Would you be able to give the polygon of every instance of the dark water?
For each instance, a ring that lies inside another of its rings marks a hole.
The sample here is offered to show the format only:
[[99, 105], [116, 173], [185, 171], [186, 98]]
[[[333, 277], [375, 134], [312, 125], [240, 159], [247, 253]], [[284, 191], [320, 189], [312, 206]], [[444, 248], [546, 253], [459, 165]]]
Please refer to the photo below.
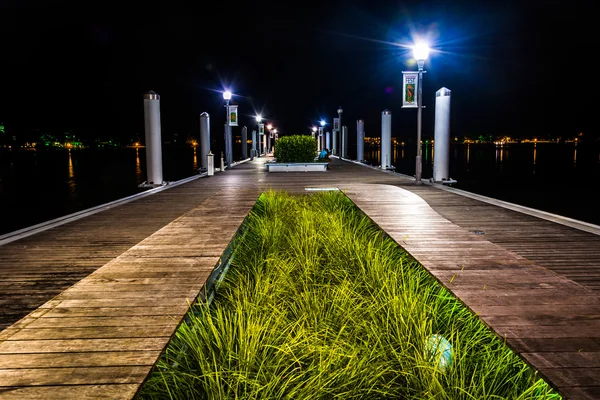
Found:
[[[0, 207], [2, 214], [0, 225], [0, 235], [75, 212], [125, 197], [147, 190], [137, 187], [146, 180], [146, 168], [145, 149], [128, 148], [99, 150], [93, 149], [29, 151], [25, 150], [17, 151], [0, 150]], [[163, 147], [163, 180], [168, 181], [175, 181], [197, 174], [199, 162], [192, 147]]]
[[[598, 187], [600, 172], [600, 144], [565, 144], [539, 143], [496, 146], [491, 144], [452, 145], [450, 152], [449, 176], [457, 180], [456, 188], [600, 225], [600, 197]], [[145, 149], [119, 149], [91, 150], [9, 151], [0, 149], [0, 208], [2, 212], [0, 235], [147, 190], [138, 187], [146, 178]], [[175, 181], [197, 174], [200, 163], [192, 147], [167, 147], [163, 148], [163, 173], [165, 181]], [[393, 163], [399, 173], [414, 176], [416, 150], [410, 146], [404, 147], [393, 148]], [[423, 180], [432, 177], [433, 163], [432, 147], [423, 148]], [[378, 164], [379, 151], [365, 149], [365, 158], [374, 165]], [[215, 165], [219, 166], [220, 156], [216, 152]], [[234, 152], [234, 160], [241, 156]]]
[[[449, 176], [458, 181], [453, 187], [478, 194], [600, 225], [600, 143], [524, 143], [503, 145], [487, 144], [455, 144], [450, 146], [449, 169]], [[393, 148], [393, 163], [398, 173], [414, 176], [416, 149], [411, 146]], [[428, 179], [433, 176], [433, 146], [423, 146], [422, 153], [423, 162], [422, 179]], [[370, 164], [376, 165], [380, 163], [379, 150], [365, 150], [365, 157]]]

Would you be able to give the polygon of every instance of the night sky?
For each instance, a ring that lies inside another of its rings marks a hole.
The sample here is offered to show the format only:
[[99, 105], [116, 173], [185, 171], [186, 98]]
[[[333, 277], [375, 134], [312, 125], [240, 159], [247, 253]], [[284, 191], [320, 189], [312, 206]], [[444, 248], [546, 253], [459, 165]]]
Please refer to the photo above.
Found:
[[391, 110], [394, 137], [416, 137], [416, 109], [401, 109], [402, 71], [416, 70], [409, 47], [417, 37], [427, 38], [433, 50], [425, 64], [423, 111], [423, 137], [433, 136], [435, 91], [444, 86], [452, 91], [451, 136], [471, 135], [552, 136], [570, 137], [582, 131], [588, 137], [599, 137], [593, 95], [598, 89], [597, 47], [598, 27], [591, 4], [585, 6], [576, 1], [426, 1], [254, 2], [200, 1], [193, 7], [175, 7], [157, 3], [122, 3], [60, 2], [31, 2], [23, 1], [0, 1], [0, 118], [9, 133], [21, 138], [34, 129], [74, 130], [83, 136], [144, 137], [143, 94], [151, 90], [160, 94], [163, 137], [199, 135], [199, 113], [208, 112], [211, 117], [211, 136], [222, 134], [225, 115], [221, 91], [227, 87], [235, 94], [232, 102], [239, 105], [240, 123], [254, 129], [254, 116], [258, 111], [283, 134], [305, 133], [323, 117], [330, 125], [339, 105], [344, 109], [343, 122], [354, 133], [357, 119], [365, 119], [367, 137], [380, 135], [381, 110]]

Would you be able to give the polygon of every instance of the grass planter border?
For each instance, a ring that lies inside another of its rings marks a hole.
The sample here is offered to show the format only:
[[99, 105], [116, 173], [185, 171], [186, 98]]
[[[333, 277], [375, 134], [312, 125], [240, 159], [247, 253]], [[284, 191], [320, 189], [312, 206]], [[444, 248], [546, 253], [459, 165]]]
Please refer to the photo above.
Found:
[[267, 172], [323, 172], [327, 171], [329, 163], [327, 162], [315, 162], [313, 163], [266, 163]]

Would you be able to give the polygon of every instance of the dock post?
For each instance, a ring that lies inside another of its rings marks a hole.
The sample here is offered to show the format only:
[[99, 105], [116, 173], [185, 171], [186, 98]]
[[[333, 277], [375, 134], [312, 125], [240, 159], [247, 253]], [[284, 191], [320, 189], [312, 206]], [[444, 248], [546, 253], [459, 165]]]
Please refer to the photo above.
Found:
[[206, 111], [200, 114], [200, 143], [201, 165], [201, 171], [203, 172], [208, 169], [208, 156], [210, 152], [210, 120], [209, 115]]
[[254, 130], [252, 132], [252, 143], [253, 157], [256, 153], [257, 146], [256, 144], [257, 136], [257, 132], [258, 131]]
[[248, 158], [247, 149], [248, 151], [247, 142], [247, 127], [243, 126], [241, 130], [241, 135], [242, 155], [242, 159], [244, 159], [244, 160]]
[[223, 152], [221, 152], [221, 157], [220, 170], [222, 173], [225, 169], [225, 165]]
[[381, 145], [380, 147], [381, 151], [381, 169], [386, 170], [391, 168], [391, 156], [390, 152], [391, 146], [391, 111], [386, 109], [382, 113], [382, 122]]
[[450, 127], [450, 114], [451, 92], [448, 88], [443, 87], [436, 92], [435, 111], [434, 142], [434, 151], [433, 178], [434, 182], [441, 182], [449, 179]]
[[357, 161], [362, 162], [364, 161], [364, 120], [360, 119], [358, 120], [357, 121]]
[[331, 134], [328, 130], [325, 135], [325, 147], [329, 153], [331, 153], [331, 149], [332, 150], [330, 146], [331, 144]]
[[140, 185], [140, 187], [153, 187], [162, 186], [166, 184], [163, 180], [162, 161], [160, 110], [160, 96], [152, 90], [144, 95], [145, 144], [146, 150], [147, 181]]

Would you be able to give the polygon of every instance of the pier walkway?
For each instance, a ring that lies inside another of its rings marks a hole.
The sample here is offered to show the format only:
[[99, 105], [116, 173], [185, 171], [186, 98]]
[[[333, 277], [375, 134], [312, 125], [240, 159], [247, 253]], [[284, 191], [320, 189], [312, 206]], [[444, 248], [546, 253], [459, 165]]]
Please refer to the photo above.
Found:
[[334, 159], [327, 173], [266, 173], [264, 158], [246, 162], [211, 177], [202, 177], [68, 223], [14, 240], [6, 239], [0, 249], [0, 301], [2, 305], [0, 341], [0, 399], [133, 398], [185, 314], [190, 302], [195, 300], [261, 191], [269, 189], [303, 193], [307, 187], [337, 187], [346, 193], [373, 220], [433, 274], [568, 399], [599, 399], [600, 391], [600, 227], [531, 210], [436, 185], [415, 185], [412, 178]]

